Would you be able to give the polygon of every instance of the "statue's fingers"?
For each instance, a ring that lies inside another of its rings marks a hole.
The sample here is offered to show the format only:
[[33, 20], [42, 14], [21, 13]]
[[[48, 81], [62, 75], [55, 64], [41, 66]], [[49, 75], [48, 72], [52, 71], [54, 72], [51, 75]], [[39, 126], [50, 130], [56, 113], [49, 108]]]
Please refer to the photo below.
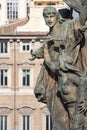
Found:
[[84, 108], [81, 108], [83, 107], [79, 108], [76, 110], [80, 111]]
[[79, 110], [80, 113], [84, 113], [85, 111], [85, 109], [83, 108]]
[[84, 106], [84, 102], [83, 104], [79, 104], [78, 107], [79, 108], [83, 107]]
[[30, 53], [33, 54], [33, 50], [31, 49]]
[[32, 55], [32, 58], [27, 58], [32, 61], [35, 60], [36, 56], [34, 55]]
[[80, 105], [82, 106], [78, 106], [77, 110], [79, 111], [83, 111], [85, 109], [84, 105]]
[[80, 113], [85, 113], [86, 111], [86, 109], [84, 107], [81, 111], [80, 109]]
[[81, 100], [83, 101], [79, 101], [79, 104], [81, 104], [85, 102], [85, 100]]
[[85, 104], [81, 104], [83, 105], [79, 105], [77, 109], [80, 113], [85, 113], [87, 110], [85, 106]]

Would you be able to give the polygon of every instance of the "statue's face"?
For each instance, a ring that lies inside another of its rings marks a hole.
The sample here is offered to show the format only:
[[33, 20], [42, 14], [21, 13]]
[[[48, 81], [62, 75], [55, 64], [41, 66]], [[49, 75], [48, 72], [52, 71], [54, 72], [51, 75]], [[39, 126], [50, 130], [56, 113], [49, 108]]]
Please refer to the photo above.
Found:
[[48, 13], [50, 14], [46, 14], [44, 18], [47, 26], [50, 27], [52, 27], [56, 24], [57, 20], [57, 16], [53, 13]]

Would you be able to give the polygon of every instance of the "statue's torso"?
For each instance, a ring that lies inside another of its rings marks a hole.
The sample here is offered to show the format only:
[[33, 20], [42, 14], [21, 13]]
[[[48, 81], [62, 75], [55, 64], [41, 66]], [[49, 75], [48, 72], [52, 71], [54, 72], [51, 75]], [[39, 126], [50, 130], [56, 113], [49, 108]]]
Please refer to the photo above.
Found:
[[63, 78], [59, 77], [59, 91], [63, 100], [63, 102], [67, 104], [67, 103], [71, 103], [76, 101], [77, 92], [77, 88], [76, 85], [72, 84], [67, 78], [68, 77], [61, 77]]

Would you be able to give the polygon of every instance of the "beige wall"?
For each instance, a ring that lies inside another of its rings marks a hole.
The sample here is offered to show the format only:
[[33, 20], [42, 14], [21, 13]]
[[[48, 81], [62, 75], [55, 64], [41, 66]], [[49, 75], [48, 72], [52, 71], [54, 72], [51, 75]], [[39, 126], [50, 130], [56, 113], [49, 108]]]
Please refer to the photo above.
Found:
[[[41, 107], [42, 108], [46, 105], [38, 102], [34, 95], [34, 93], [33, 91], [36, 83], [37, 77], [39, 73], [41, 66], [41, 65], [43, 62], [43, 60], [38, 60], [32, 61], [32, 62], [28, 60], [29, 56], [30, 56], [30, 52], [26, 53], [21, 51], [22, 41], [20, 38], [20, 42], [10, 40], [12, 38], [10, 38], [8, 44], [9, 42], [9, 56], [0, 57], [0, 69], [2, 69], [6, 68], [11, 70], [10, 76], [11, 80], [9, 86], [2, 88], [4, 87], [0, 87], [0, 110], [1, 114], [0, 115], [8, 115], [9, 119], [9, 130], [21, 130], [22, 123], [21, 120], [22, 115], [31, 115], [31, 130], [35, 130], [34, 129], [38, 130], [42, 130], [42, 126], [43, 126], [44, 128], [44, 123], [42, 125], [42, 121], [43, 123], [44, 121], [43, 114], [41, 111]], [[24, 69], [22, 68], [29, 69], [33, 69], [32, 83], [31, 86], [26, 88], [22, 86], [20, 86], [21, 77], [20, 73], [20, 69]], [[6, 111], [7, 107], [9, 110], [9, 112], [7, 114]], [[35, 48], [34, 45], [31, 49]], [[2, 106], [4, 110], [5, 108], [5, 111], [2, 110]], [[23, 108], [22, 112], [21, 113], [21, 108]], [[27, 109], [26, 111], [24, 110]], [[29, 108], [26, 108], [27, 107]]]

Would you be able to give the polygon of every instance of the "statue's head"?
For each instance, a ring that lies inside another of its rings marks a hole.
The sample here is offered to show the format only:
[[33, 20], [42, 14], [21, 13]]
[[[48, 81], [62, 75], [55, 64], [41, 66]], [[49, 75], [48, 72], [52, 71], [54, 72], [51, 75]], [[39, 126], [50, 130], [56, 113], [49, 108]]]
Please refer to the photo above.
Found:
[[58, 21], [58, 13], [55, 7], [51, 6], [46, 6], [43, 10], [43, 16], [47, 25], [50, 27], [53, 27]]
[[46, 17], [47, 14], [53, 14], [57, 16], [57, 11], [55, 7], [48, 5], [50, 6], [46, 6], [43, 10], [43, 17]]

